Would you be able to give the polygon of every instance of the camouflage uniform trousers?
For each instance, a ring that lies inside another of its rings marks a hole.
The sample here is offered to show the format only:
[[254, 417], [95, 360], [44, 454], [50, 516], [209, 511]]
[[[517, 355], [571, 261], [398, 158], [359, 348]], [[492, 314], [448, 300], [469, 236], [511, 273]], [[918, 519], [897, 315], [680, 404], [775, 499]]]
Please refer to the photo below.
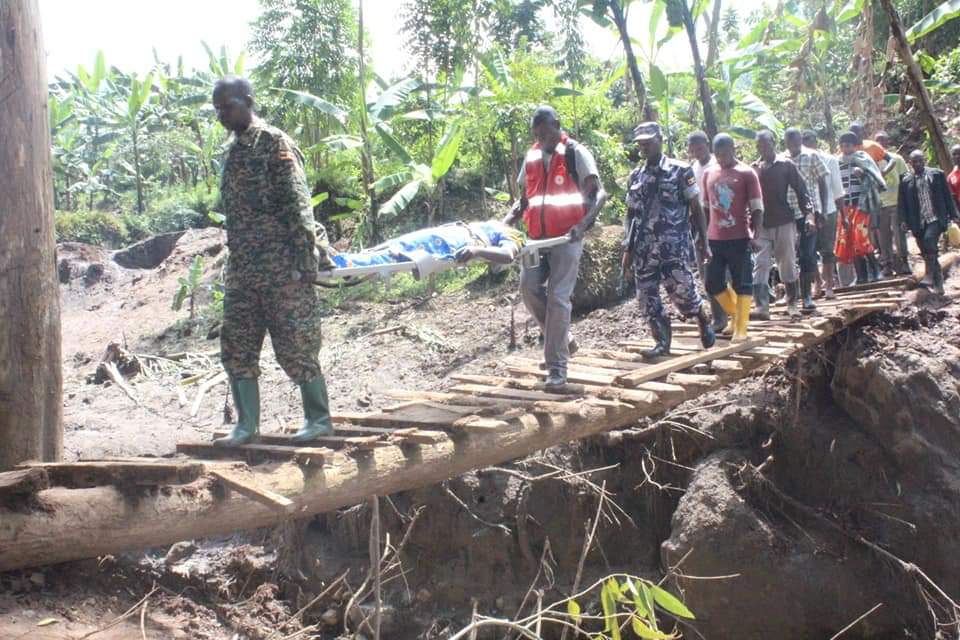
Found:
[[691, 317], [698, 314], [702, 305], [702, 298], [698, 290], [696, 279], [691, 269], [691, 262], [689, 256], [689, 238], [668, 236], [645, 242], [641, 241], [635, 250], [634, 261], [635, 282], [639, 306], [644, 320], [668, 317], [660, 293], [660, 285], [664, 286], [673, 304], [684, 317]]
[[259, 358], [265, 335], [269, 332], [277, 361], [288, 376], [297, 384], [310, 382], [322, 374], [318, 357], [321, 344], [321, 312], [318, 292], [312, 284], [294, 282], [279, 286], [227, 287], [224, 298], [224, 315], [221, 330], [221, 359], [227, 373], [233, 378], [256, 378], [260, 375]]

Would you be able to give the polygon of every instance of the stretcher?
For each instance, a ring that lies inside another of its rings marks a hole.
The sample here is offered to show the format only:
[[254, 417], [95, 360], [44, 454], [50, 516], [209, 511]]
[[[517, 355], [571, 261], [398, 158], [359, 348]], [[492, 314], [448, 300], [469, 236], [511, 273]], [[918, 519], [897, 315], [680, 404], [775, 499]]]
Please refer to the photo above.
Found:
[[[462, 265], [451, 255], [440, 256], [423, 251], [416, 251], [397, 257], [395, 262], [383, 264], [344, 267], [322, 271], [318, 275], [318, 283], [327, 285], [348, 284], [375, 279], [389, 279], [392, 275], [400, 273], [410, 273], [418, 280]], [[520, 260], [526, 268], [539, 266], [541, 251], [569, 243], [569, 236], [560, 237], [526, 242], [520, 251]]]

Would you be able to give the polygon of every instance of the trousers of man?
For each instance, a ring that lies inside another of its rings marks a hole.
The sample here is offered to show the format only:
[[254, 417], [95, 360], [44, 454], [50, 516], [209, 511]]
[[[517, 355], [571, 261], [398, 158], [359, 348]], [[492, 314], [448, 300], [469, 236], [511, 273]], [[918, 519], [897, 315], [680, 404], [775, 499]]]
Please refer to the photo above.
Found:
[[277, 361], [288, 376], [298, 385], [309, 382], [322, 375], [318, 357], [321, 344], [321, 318], [318, 292], [312, 284], [291, 283], [283, 286], [227, 287], [224, 297], [224, 311], [221, 329], [221, 359], [228, 375], [233, 379], [256, 378], [260, 375], [259, 359], [265, 335], [269, 333]]
[[810, 229], [804, 220], [798, 220], [796, 223], [798, 236], [797, 249], [797, 256], [799, 264], [799, 269], [801, 274], [817, 274], [819, 269], [817, 250], [818, 236], [816, 228]]
[[819, 253], [824, 264], [828, 265], [832, 265], [836, 264], [835, 248], [838, 219], [838, 215], [836, 211], [832, 213], [825, 214], [823, 224], [817, 231], [817, 238], [816, 249]]
[[520, 291], [525, 307], [538, 323], [544, 336], [544, 360], [548, 369], [556, 369], [565, 372], [569, 358], [569, 330], [571, 322], [572, 304], [571, 300], [576, 283], [583, 244], [582, 240], [542, 250], [539, 267], [522, 267], [520, 277]]
[[880, 262], [883, 267], [892, 267], [907, 264], [908, 253], [906, 231], [902, 229], [897, 211], [897, 205], [882, 208], [877, 216], [876, 242], [880, 251]]
[[796, 246], [797, 236], [797, 227], [793, 221], [773, 227], [761, 227], [756, 234], [755, 241], [759, 248], [755, 256], [753, 271], [753, 286], [768, 284], [771, 268], [776, 263], [781, 281], [785, 284], [795, 283], [799, 276], [797, 266]]
[[681, 238], [672, 239], [666, 238], [638, 243], [634, 256], [634, 271], [636, 292], [641, 314], [644, 320], [648, 321], [654, 318], [667, 318], [667, 313], [660, 294], [660, 287], [662, 284], [672, 302], [683, 317], [690, 317], [698, 314], [702, 305], [702, 298], [698, 290], [697, 284], [689, 263], [689, 256]]

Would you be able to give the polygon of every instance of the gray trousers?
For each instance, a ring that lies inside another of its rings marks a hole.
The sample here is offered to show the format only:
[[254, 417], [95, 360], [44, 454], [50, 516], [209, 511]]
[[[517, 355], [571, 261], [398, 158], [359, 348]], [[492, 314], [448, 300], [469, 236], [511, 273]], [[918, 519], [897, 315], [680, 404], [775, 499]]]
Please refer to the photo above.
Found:
[[753, 282], [754, 286], [768, 284], [770, 273], [773, 263], [777, 265], [781, 282], [787, 284], [796, 282], [798, 278], [798, 272], [796, 250], [797, 228], [795, 222], [792, 221], [775, 227], [761, 227], [756, 235], [755, 241], [759, 246], [759, 250], [756, 254], [753, 275]]
[[538, 323], [544, 335], [544, 357], [547, 368], [566, 371], [569, 354], [569, 329], [571, 322], [572, 303], [571, 299], [576, 283], [583, 244], [582, 240], [565, 244], [542, 251], [539, 267], [521, 269], [520, 280], [520, 293], [526, 308]]
[[[906, 264], [908, 254], [906, 233], [901, 228], [896, 205], [882, 208], [877, 218], [877, 239], [879, 247], [881, 264], [885, 266], [894, 265], [896, 255]], [[896, 253], [893, 252], [895, 244]]]

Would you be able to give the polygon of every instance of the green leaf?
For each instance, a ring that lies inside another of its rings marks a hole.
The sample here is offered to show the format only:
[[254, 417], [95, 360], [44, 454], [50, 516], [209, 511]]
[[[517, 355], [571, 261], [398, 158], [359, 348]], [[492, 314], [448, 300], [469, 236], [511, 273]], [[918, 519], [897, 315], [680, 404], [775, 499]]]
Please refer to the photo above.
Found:
[[693, 620], [695, 616], [680, 600], [667, 591], [655, 585], [649, 585], [656, 604], [668, 612], [676, 616]]
[[438, 180], [444, 176], [449, 170], [456, 158], [465, 135], [465, 131], [460, 120], [451, 123], [438, 144], [431, 166], [431, 172], [434, 180]]
[[343, 126], [346, 126], [348, 114], [344, 109], [324, 99], [307, 92], [281, 88], [273, 88], [274, 91], [282, 92], [290, 95], [302, 104], [309, 106], [331, 117]]
[[188, 294], [186, 282], [181, 278], [181, 285], [175, 295], [171, 308], [174, 311], [180, 311]]
[[915, 53], [915, 58], [922, 70], [926, 74], [932, 74], [936, 66], [936, 59], [924, 51], [921, 50]]
[[383, 119], [388, 111], [400, 105], [415, 91], [420, 88], [421, 82], [414, 78], [407, 78], [396, 83], [387, 88], [378, 96], [376, 101], [369, 110], [369, 114], [373, 119], [378, 120]]
[[575, 89], [568, 87], [558, 86], [552, 88], [551, 92], [554, 97], [584, 96], [584, 93]]
[[656, 640], [671, 640], [677, 637], [671, 634], [666, 634], [655, 630], [646, 625], [644, 621], [640, 618], [636, 616], [632, 616], [631, 619], [632, 629], [635, 635], [641, 638]]
[[759, 21], [749, 33], [740, 40], [737, 46], [737, 50], [741, 50], [760, 42], [764, 35], [770, 23], [771, 19], [768, 17]]
[[234, 70], [233, 68], [234, 75], [243, 76], [246, 53], [245, 51], [241, 51], [234, 63]]
[[363, 142], [360, 137], [352, 135], [331, 135], [319, 141], [335, 151], [349, 150], [359, 148], [363, 146]]
[[418, 194], [423, 183], [419, 179], [408, 183], [379, 208], [379, 216], [393, 217], [402, 213]]
[[373, 183], [372, 187], [377, 193], [397, 187], [408, 182], [414, 178], [414, 172], [408, 169], [389, 175], [383, 177]]
[[665, 0], [656, 0], [651, 10], [649, 22], [649, 41], [650, 49], [652, 50], [656, 41], [656, 37], [661, 19], [664, 14], [666, 6]]
[[621, 597], [620, 590], [620, 586], [615, 577], [609, 577], [605, 583], [601, 591], [601, 603], [604, 615], [605, 631], [609, 633], [612, 640], [621, 640], [621, 634], [617, 617], [617, 600]]
[[574, 600], [567, 600], [567, 610], [568, 614], [573, 620], [578, 625], [581, 621], [581, 609], [578, 603]]
[[405, 164], [411, 164], [413, 161], [412, 157], [405, 147], [394, 137], [390, 128], [386, 123], [378, 122], [375, 126], [376, 131], [386, 146]]
[[651, 93], [658, 99], [662, 99], [667, 97], [668, 87], [667, 79], [660, 68], [654, 64], [650, 64], [649, 71], [649, 85]]
[[481, 58], [484, 70], [495, 90], [503, 90], [512, 83], [512, 79], [509, 70], [508, 66], [502, 54], [498, 49]]
[[131, 120], [135, 120], [140, 111], [142, 104], [140, 85], [140, 81], [134, 77], [131, 81], [130, 93], [127, 102], [127, 112], [128, 116]]
[[107, 72], [103, 50], [98, 50], [95, 59], [92, 79], [91, 77], [93, 91], [96, 91], [99, 87], [100, 83], [106, 78]]
[[908, 41], [912, 44], [917, 40], [937, 29], [944, 24], [960, 16], [960, 0], [948, 0], [938, 6], [907, 30], [906, 35]]
[[217, 225], [223, 225], [226, 220], [226, 216], [221, 213], [213, 211], [209, 211], [207, 215], [209, 219]]
[[338, 197], [333, 200], [336, 204], [341, 206], [346, 207], [351, 210], [355, 210], [358, 209], [364, 205], [364, 201], [359, 199], [350, 198], [344, 197]]
[[44, 627], [59, 623], [59, 619], [55, 618], [46, 618], [37, 623], [36, 627]]
[[329, 192], [323, 192], [315, 195], [311, 198], [311, 207], [316, 207], [318, 206], [329, 198]]
[[835, 21], [837, 25], [847, 22], [861, 15], [864, 7], [864, 0], [850, 0], [841, 8], [839, 10], [835, 18]]

